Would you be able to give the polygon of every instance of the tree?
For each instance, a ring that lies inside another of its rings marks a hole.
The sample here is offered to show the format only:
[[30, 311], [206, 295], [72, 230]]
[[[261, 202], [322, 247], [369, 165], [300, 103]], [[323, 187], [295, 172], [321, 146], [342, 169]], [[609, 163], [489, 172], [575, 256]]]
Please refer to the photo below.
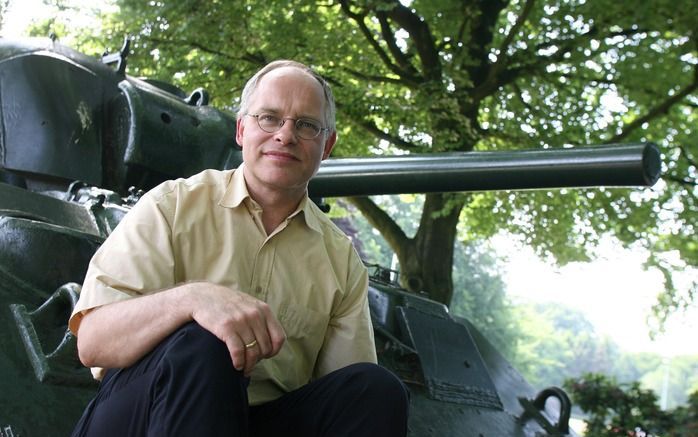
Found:
[[[665, 182], [655, 190], [635, 191], [624, 189], [576, 190], [518, 193], [427, 194], [416, 233], [411, 237], [369, 197], [349, 199], [385, 237], [400, 261], [402, 284], [412, 291], [426, 291], [435, 299], [448, 304], [453, 293], [452, 272], [455, 239], [471, 241], [489, 237], [500, 230], [507, 230], [541, 254], [560, 263], [588, 259], [602, 234], [614, 235], [626, 246], [638, 244], [651, 249], [648, 263], [665, 271], [667, 291], [660, 300], [660, 311], [691, 303], [697, 283], [673, 284], [672, 272], [698, 266], [698, 245], [692, 237], [696, 228], [698, 105], [698, 5], [692, 0], [654, 2], [495, 0], [418, 0], [234, 1], [159, 0], [154, 2], [116, 0], [121, 12], [108, 18], [96, 40], [117, 47], [123, 34], [133, 34], [134, 43], [129, 72], [176, 82], [185, 89], [206, 86], [219, 106], [233, 105], [245, 80], [261, 65], [275, 58], [293, 58], [315, 67], [333, 84], [338, 102], [341, 144], [336, 150], [341, 155], [511, 149], [652, 140], [660, 144], [665, 160]], [[82, 48], [95, 47], [95, 36], [87, 37]], [[668, 312], [658, 311], [660, 322]]]
[[677, 406], [688, 404], [692, 392], [698, 392], [698, 356], [678, 356], [665, 359], [653, 369], [648, 369], [642, 376], [640, 381], [645, 388], [651, 389], [656, 393], [663, 397], [665, 402], [662, 406], [666, 408], [673, 408]]
[[[585, 373], [592, 372], [615, 375], [620, 371], [628, 371], [619, 368], [619, 364], [625, 356], [611, 339], [596, 333], [590, 321], [578, 310], [554, 303], [519, 304], [515, 308], [515, 317], [521, 334], [517, 346], [517, 355], [514, 361], [530, 383], [537, 387], [560, 386], [567, 378], [580, 377]], [[643, 374], [638, 372], [637, 378]]]
[[670, 411], [663, 411], [658, 407], [656, 395], [651, 391], [641, 388], [639, 383], [619, 384], [613, 379], [602, 375], [589, 373], [577, 381], [571, 380], [566, 381], [566, 388], [571, 393], [573, 402], [581, 407], [588, 415], [586, 434], [600, 437], [627, 436], [664, 436], [685, 437], [694, 436], [698, 430], [698, 391], [690, 395], [688, 404]]
[[9, 5], [9, 0], [0, 0], [0, 28], [1, 30], [4, 24], [5, 24], [5, 20], [4, 17]]
[[507, 297], [507, 290], [500, 263], [493, 249], [481, 244], [456, 244], [454, 256], [455, 261], [454, 276], [455, 291], [451, 303], [450, 310], [453, 315], [466, 318], [485, 336], [492, 345], [519, 369], [523, 368], [518, 352], [519, 346], [525, 334], [521, 329], [523, 325], [518, 317], [517, 310]]

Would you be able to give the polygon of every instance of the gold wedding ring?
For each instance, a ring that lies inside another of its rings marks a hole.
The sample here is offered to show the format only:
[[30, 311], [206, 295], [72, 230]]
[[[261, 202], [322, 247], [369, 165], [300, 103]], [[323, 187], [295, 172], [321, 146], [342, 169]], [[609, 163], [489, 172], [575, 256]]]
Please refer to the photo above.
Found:
[[249, 348], [253, 347], [257, 345], [257, 341], [256, 339], [251, 342], [247, 344], [245, 344], [245, 348]]

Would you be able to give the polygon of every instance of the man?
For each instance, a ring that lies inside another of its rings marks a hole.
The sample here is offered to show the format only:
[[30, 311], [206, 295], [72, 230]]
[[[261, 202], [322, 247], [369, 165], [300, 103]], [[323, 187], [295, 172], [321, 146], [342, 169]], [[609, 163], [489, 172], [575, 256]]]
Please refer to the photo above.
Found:
[[401, 381], [377, 364], [367, 301], [367, 273], [350, 242], [307, 197], [307, 183], [335, 145], [334, 104], [329, 85], [309, 68], [291, 61], [278, 61], [265, 66], [245, 86], [237, 121], [237, 141], [242, 147], [244, 165], [233, 171], [208, 170], [188, 179], [166, 182], [144, 196], [116, 229], [91, 260], [79, 301], [70, 319], [70, 329], [77, 335], [80, 358], [102, 382], [96, 398], [90, 403], [73, 435], [117, 436], [282, 436], [406, 436], [407, 392]]

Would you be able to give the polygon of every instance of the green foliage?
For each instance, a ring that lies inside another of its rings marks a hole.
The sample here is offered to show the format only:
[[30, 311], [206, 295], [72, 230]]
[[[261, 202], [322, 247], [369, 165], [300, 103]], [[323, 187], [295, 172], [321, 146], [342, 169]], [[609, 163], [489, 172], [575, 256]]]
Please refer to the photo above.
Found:
[[624, 384], [640, 384], [643, 390], [650, 391], [657, 395], [663, 395], [666, 408], [675, 408], [688, 402], [690, 394], [698, 389], [698, 356], [681, 356], [666, 358], [654, 353], [632, 353], [621, 350], [612, 340], [595, 332], [591, 324], [579, 311], [556, 304], [519, 304], [512, 307], [508, 316], [514, 318], [517, 335], [508, 339], [515, 342], [515, 353], [511, 358], [514, 364], [535, 387], [560, 386], [567, 378], [583, 378], [586, 373], [604, 374]]
[[[451, 0], [414, 0], [407, 6], [398, 1], [300, 0], [263, 2], [220, 0], [205, 2], [190, 0], [115, 0], [119, 12], [102, 17], [101, 32], [80, 34], [82, 47], [118, 49], [125, 34], [134, 38], [128, 72], [174, 83], [187, 91], [202, 86], [209, 90], [215, 106], [233, 108], [245, 79], [268, 60], [291, 57], [315, 67], [332, 83], [337, 96], [340, 141], [335, 156], [552, 147], [633, 141], [653, 141], [660, 145], [664, 159], [664, 181], [651, 190], [616, 189], [474, 194], [465, 197], [459, 238], [468, 242], [488, 238], [502, 228], [516, 235], [543, 256], [561, 263], [590, 259], [601, 236], [613, 235], [626, 246], [641, 245], [653, 253], [646, 265], [665, 272], [666, 292], [657, 303], [656, 322], [660, 326], [671, 311], [687, 306], [695, 297], [697, 282], [674, 283], [675, 271], [694, 271], [698, 263], [698, 245], [693, 237], [697, 227], [698, 83], [698, 4], [693, 0], [641, 2], [625, 1], [494, 1], [467, 3]], [[434, 223], [427, 218], [418, 225], [429, 234]], [[65, 32], [75, 30], [55, 22], [50, 27]], [[393, 245], [410, 238], [408, 233], [390, 240]], [[453, 247], [436, 238], [444, 252]]]
[[673, 408], [682, 405], [686, 405], [689, 401], [692, 392], [698, 392], [698, 356], [680, 356], [665, 359], [655, 367], [647, 370], [638, 378], [644, 388], [650, 389], [659, 394], [666, 393], [666, 408]]
[[591, 324], [579, 311], [557, 304], [517, 304], [515, 314], [522, 335], [517, 344], [518, 352], [516, 365], [535, 387], [558, 386], [567, 378], [581, 375], [586, 372], [599, 372], [613, 374], [622, 355], [617, 345], [608, 338], [598, 335]]
[[498, 259], [494, 256], [494, 252], [487, 245], [469, 244], [458, 244], [455, 251], [454, 270], [454, 292], [450, 307], [451, 311], [454, 315], [466, 318], [508, 359], [514, 362], [518, 362], [518, 348], [522, 334], [520, 330], [520, 324], [516, 317], [516, 311], [506, 295], [506, 285], [502, 279], [502, 274]]
[[661, 436], [684, 437], [695, 436], [698, 431], [698, 391], [691, 394], [688, 404], [670, 411], [662, 411], [657, 404], [657, 397], [654, 392], [641, 388], [639, 383], [619, 384], [613, 379], [600, 374], [587, 373], [577, 380], [569, 380], [564, 384], [572, 397], [573, 402], [588, 414], [586, 435], [601, 437], [626, 436]]

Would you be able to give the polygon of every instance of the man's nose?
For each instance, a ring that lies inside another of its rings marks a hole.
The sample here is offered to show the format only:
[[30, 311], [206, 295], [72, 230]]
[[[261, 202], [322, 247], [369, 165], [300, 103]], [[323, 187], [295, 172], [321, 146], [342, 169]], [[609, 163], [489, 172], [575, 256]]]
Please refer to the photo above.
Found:
[[276, 133], [276, 139], [284, 143], [291, 142], [295, 143], [297, 140], [297, 134], [294, 120], [285, 119], [282, 125]]

